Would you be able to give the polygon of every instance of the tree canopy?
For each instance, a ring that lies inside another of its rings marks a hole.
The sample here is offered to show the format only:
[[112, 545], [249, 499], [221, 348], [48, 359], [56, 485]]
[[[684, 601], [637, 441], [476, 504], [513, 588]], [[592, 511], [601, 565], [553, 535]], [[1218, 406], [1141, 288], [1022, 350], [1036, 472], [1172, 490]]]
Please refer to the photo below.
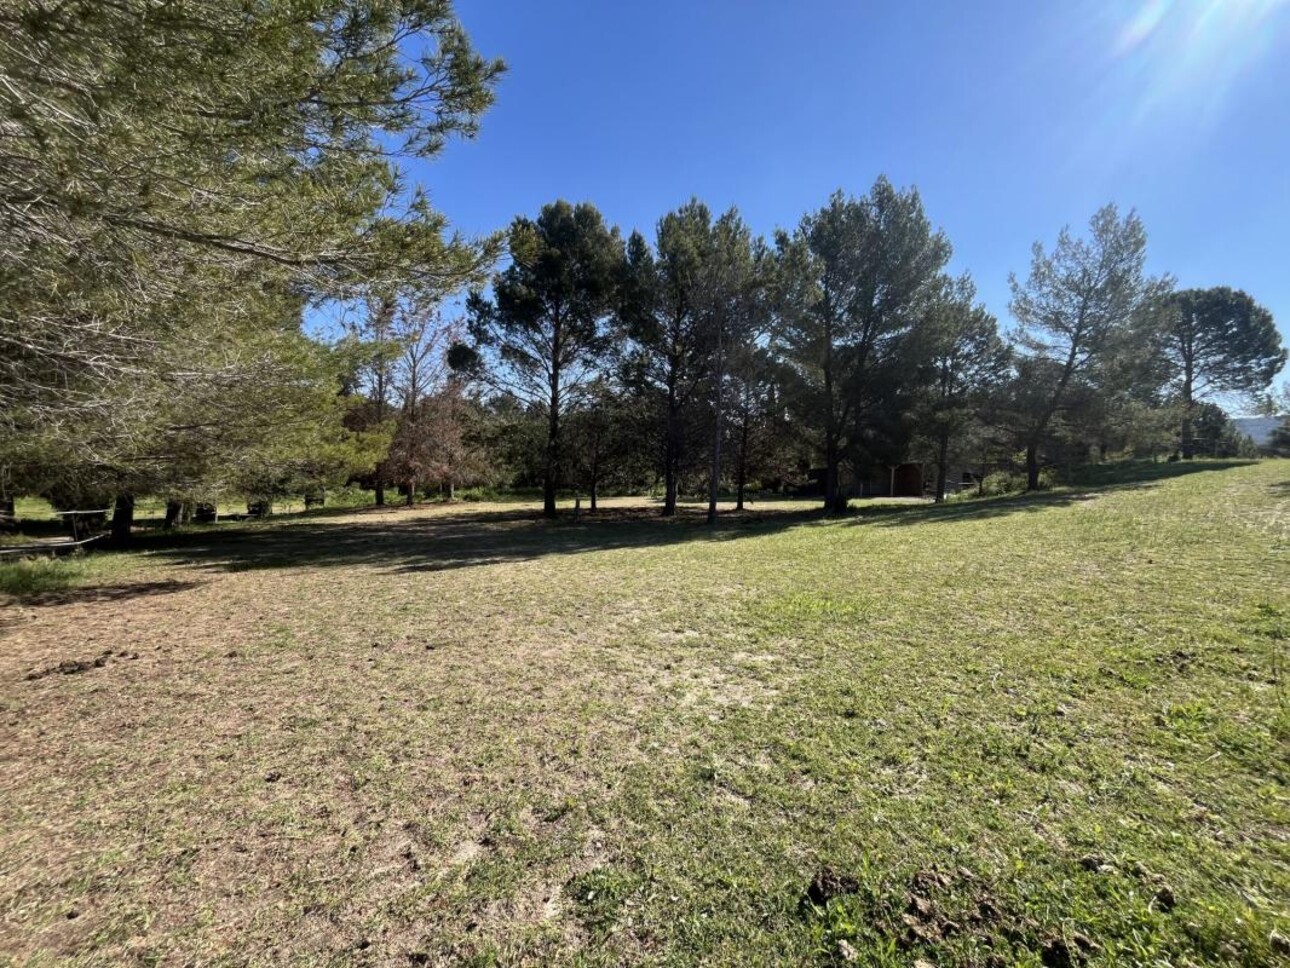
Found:
[[445, 294], [476, 278], [495, 255], [495, 243], [453, 236], [420, 187], [407, 185], [397, 164], [401, 155], [434, 156], [454, 135], [473, 136], [504, 67], [475, 53], [446, 0], [312, 0], [255, 4], [73, 0], [9, 5], [0, 11], [4, 190], [0, 197], [0, 406], [5, 423], [6, 460], [24, 472], [47, 447], [108, 487], [178, 486], [120, 470], [140, 466], [140, 451], [162, 451], [153, 429], [180, 431], [196, 419], [166, 415], [180, 382], [208, 403], [223, 392], [221, 410], [246, 399], [237, 388], [264, 384], [266, 366], [287, 386], [283, 370], [302, 357], [289, 346], [309, 303], [350, 296], [381, 279], [401, 278]]
[[1196, 403], [1215, 396], [1233, 395], [1249, 397], [1266, 390], [1287, 359], [1270, 312], [1245, 293], [1225, 286], [1208, 289], [1189, 289], [1172, 294], [1165, 308], [1162, 335], [1163, 356], [1183, 408], [1181, 442], [1183, 458], [1192, 458], [1195, 448], [1193, 435]]
[[1145, 275], [1146, 231], [1140, 218], [1132, 211], [1122, 216], [1115, 205], [1106, 205], [1091, 217], [1087, 238], [1080, 238], [1063, 227], [1050, 253], [1038, 241], [1033, 245], [1030, 271], [1024, 282], [1012, 276], [1010, 310], [1019, 323], [1015, 337], [1026, 383], [1020, 433], [1025, 448], [1028, 487], [1035, 488], [1039, 482], [1039, 451], [1055, 419], [1060, 416], [1079, 380], [1096, 380], [1097, 370], [1142, 314], [1156, 310], [1170, 282]]
[[594, 205], [559, 201], [545, 206], [535, 221], [519, 216], [507, 232], [511, 264], [493, 278], [491, 300], [477, 290], [470, 296], [470, 330], [478, 345], [494, 352], [500, 365], [491, 369], [491, 378], [500, 389], [543, 409], [548, 424], [543, 490], [545, 514], [556, 515], [556, 494], [562, 472], [561, 417], [593, 379], [610, 340], [608, 322], [615, 303], [617, 283], [622, 273], [623, 244], [616, 228], [610, 228]]
[[866, 197], [854, 198], [836, 192], [825, 207], [804, 217], [794, 233], [781, 232], [777, 238], [780, 269], [778, 341], [792, 377], [790, 399], [803, 426], [817, 435], [825, 463], [825, 505], [832, 511], [846, 508], [839, 477], [840, 464], [859, 447], [865, 422], [879, 403], [877, 371], [894, 363], [905, 335], [912, 329], [926, 300], [931, 296], [951, 252], [948, 240], [930, 225], [917, 190], [899, 190], [880, 177]]

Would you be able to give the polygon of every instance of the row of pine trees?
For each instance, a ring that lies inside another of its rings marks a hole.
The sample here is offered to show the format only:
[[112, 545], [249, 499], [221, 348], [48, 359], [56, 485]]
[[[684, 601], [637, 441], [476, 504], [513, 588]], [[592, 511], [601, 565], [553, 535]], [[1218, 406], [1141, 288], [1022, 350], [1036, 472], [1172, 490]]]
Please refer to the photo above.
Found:
[[[1029, 489], [1041, 486], [1044, 468], [1120, 454], [1196, 456], [1249, 453], [1210, 398], [1254, 397], [1265, 389], [1286, 358], [1270, 314], [1246, 294], [1228, 289], [1176, 291], [1170, 279], [1146, 274], [1146, 231], [1137, 215], [1108, 206], [1094, 214], [1083, 235], [1063, 230], [1051, 248], [1036, 244], [1027, 275], [1011, 279], [1013, 326], [1007, 332], [978, 300], [971, 276], [947, 273], [951, 244], [926, 215], [919, 194], [880, 178], [863, 197], [838, 193], [790, 229], [762, 239], [733, 209], [717, 216], [696, 199], [661, 217], [652, 239], [636, 231], [624, 240], [593, 205], [558, 201], [512, 223], [507, 234], [507, 265], [465, 300], [464, 314], [425, 335], [425, 310], [407, 309], [402, 339], [390, 336], [393, 307], [416, 304], [413, 294], [386, 294], [351, 335], [372, 354], [355, 382], [379, 408], [397, 378], [386, 364], [393, 346], [405, 359], [403, 384], [416, 383], [414, 359], [429, 351], [438, 361], [434, 412], [456, 414], [428, 433], [414, 393], [402, 392], [399, 439], [423, 442], [424, 460], [398, 447], [371, 478], [382, 500], [383, 478], [400, 481], [409, 500], [419, 484], [496, 479], [541, 483], [545, 514], [554, 515], [560, 490], [579, 489], [594, 502], [601, 488], [660, 490], [663, 515], [675, 515], [681, 493], [706, 494], [710, 520], [724, 491], [742, 508], [748, 487], [801, 488], [818, 476], [825, 509], [843, 510], [857, 473], [916, 460], [931, 469], [929, 488], [939, 502], [952, 487], [950, 468], [1017, 469]], [[523, 446], [497, 448], [499, 434]]]

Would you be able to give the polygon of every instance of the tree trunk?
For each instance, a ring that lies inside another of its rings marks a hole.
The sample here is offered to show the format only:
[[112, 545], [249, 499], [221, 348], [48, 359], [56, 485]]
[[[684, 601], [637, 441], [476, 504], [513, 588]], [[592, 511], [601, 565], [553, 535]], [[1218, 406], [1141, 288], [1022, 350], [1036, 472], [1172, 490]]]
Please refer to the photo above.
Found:
[[677, 466], [679, 459], [679, 408], [676, 401], [676, 389], [673, 381], [669, 381], [665, 436], [664, 470], [665, 484], [665, 494], [663, 516], [670, 517], [676, 515], [677, 505]]
[[111, 529], [110, 539], [112, 544], [117, 547], [124, 547], [130, 545], [135, 505], [133, 494], [119, 494], [115, 501]]
[[723, 395], [724, 365], [722, 335], [718, 329], [717, 362], [715, 377], [714, 420], [714, 432], [709, 492], [709, 503], [707, 515], [707, 523], [714, 526], [717, 521], [717, 503], [720, 477], [722, 432], [723, 428]]
[[598, 484], [597, 478], [593, 475], [590, 483], [589, 498], [589, 512], [594, 514], [597, 510]]
[[838, 506], [840, 498], [839, 481], [839, 458], [836, 437], [833, 427], [833, 419], [831, 411], [827, 418], [825, 434], [825, 468], [824, 491], [824, 509], [828, 514], [840, 510]]
[[549, 425], [546, 465], [544, 470], [543, 491], [543, 515], [548, 518], [555, 518], [558, 514], [556, 504], [558, 448], [558, 420], [553, 410]]
[[827, 513], [845, 513], [848, 507], [848, 500], [842, 489], [840, 477], [841, 456], [836, 434], [830, 433], [826, 435], [825, 450], [825, 497], [824, 508]]
[[741, 511], [745, 509], [746, 476], [747, 464], [748, 434], [748, 421], [746, 415], [741, 424], [740, 445], [737, 467], [737, 493], [736, 510]]
[[825, 496], [824, 505], [826, 512], [831, 513], [846, 511], [846, 502], [841, 493], [839, 475], [839, 459], [835, 441], [830, 440], [826, 442], [825, 466]]
[[167, 500], [166, 504], [165, 515], [163, 526], [166, 529], [170, 529], [181, 523], [183, 507], [183, 502], [175, 500]]
[[560, 455], [559, 436], [560, 432], [559, 419], [560, 395], [558, 367], [553, 367], [550, 382], [548, 437], [543, 486], [543, 516], [549, 518], [556, 518], [558, 513], [556, 505], [556, 495], [558, 483]]
[[665, 496], [662, 516], [669, 517], [676, 515], [678, 496], [678, 481], [674, 462], [669, 458], [667, 468], [665, 472]]
[[847, 510], [848, 502], [842, 491], [840, 479], [840, 467], [841, 457], [836, 426], [830, 403], [830, 413], [827, 418], [825, 449], [825, 511], [829, 513], [842, 513]]
[[939, 443], [937, 466], [937, 473], [935, 493], [935, 503], [943, 503], [946, 495], [947, 468], [949, 440], [948, 435], [942, 434]]
[[1192, 378], [1190, 372], [1187, 372], [1184, 377], [1182, 392], [1183, 398], [1183, 416], [1181, 430], [1181, 444], [1182, 456], [1184, 460], [1192, 460], [1195, 455], [1195, 446], [1193, 426], [1193, 417], [1194, 405], [1192, 389]]
[[450, 480], [448, 483], [447, 492], [447, 497], [449, 502], [455, 500], [455, 482]]
[[410, 507], [414, 505], [415, 501], [415, 495], [416, 483], [415, 479], [409, 479], [407, 483], [407, 487], [406, 506]]
[[847, 510], [847, 500], [842, 494], [840, 484], [839, 421], [835, 404], [833, 361], [833, 337], [832, 301], [827, 285], [825, 291], [826, 308], [825, 312], [823, 372], [826, 410], [825, 419], [825, 459], [826, 463], [824, 508], [827, 513], [841, 513]]
[[386, 502], [384, 483], [378, 480], [375, 484], [375, 506], [384, 506]]
[[1053, 394], [1040, 418], [1033, 428], [1027, 448], [1027, 491], [1037, 490], [1039, 486], [1039, 472], [1038, 449], [1045, 436], [1049, 422], [1058, 411], [1067, 386], [1075, 371], [1080, 347], [1078, 341], [1072, 340], [1065, 364]]
[[1033, 491], [1039, 489], [1039, 476], [1038, 443], [1032, 443], [1027, 446], [1026, 454], [1027, 488], [1028, 491]]

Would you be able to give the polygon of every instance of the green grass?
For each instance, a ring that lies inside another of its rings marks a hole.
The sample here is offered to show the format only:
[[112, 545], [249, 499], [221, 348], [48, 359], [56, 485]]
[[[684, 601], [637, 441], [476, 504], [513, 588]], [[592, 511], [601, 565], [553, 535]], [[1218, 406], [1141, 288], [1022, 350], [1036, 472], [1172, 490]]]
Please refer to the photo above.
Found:
[[12, 561], [0, 560], [0, 593], [21, 599], [64, 590], [83, 584], [87, 570], [83, 560], [43, 558], [24, 558]]
[[[705, 530], [697, 510], [670, 524], [620, 501], [600, 518], [546, 524], [518, 505], [367, 511], [199, 533], [142, 548], [54, 604], [30, 606], [0, 629], [6, 783], [0, 790], [0, 948], [17, 964], [632, 964], [1271, 965], [1290, 930], [1289, 710], [1284, 676], [1290, 623], [1290, 462], [1136, 468], [1032, 497], [864, 508], [834, 520], [784, 502]], [[59, 662], [104, 662], [63, 675]]]
[[127, 558], [117, 556], [74, 553], [60, 557], [39, 556], [15, 558], [0, 558], [0, 604], [5, 604], [4, 595], [19, 603], [48, 599], [56, 600], [61, 593], [72, 593], [84, 588], [100, 585], [124, 570], [129, 572], [131, 564]]

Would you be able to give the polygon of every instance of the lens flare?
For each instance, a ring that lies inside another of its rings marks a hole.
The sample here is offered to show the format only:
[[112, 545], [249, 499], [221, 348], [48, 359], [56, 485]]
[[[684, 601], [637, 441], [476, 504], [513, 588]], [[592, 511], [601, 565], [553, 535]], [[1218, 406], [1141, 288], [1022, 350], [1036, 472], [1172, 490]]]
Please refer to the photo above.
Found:
[[1149, 39], [1174, 5], [1173, 0], [1147, 0], [1121, 32], [1117, 45], [1117, 53], [1125, 54], [1133, 50]]
[[1146, 0], [1138, 6], [1120, 30], [1114, 46], [1114, 52], [1142, 84], [1135, 111], [1139, 119], [1169, 103], [1187, 107], [1200, 120], [1221, 108], [1232, 86], [1247, 66], [1268, 54], [1275, 45], [1287, 49], [1290, 32], [1290, 0]]

